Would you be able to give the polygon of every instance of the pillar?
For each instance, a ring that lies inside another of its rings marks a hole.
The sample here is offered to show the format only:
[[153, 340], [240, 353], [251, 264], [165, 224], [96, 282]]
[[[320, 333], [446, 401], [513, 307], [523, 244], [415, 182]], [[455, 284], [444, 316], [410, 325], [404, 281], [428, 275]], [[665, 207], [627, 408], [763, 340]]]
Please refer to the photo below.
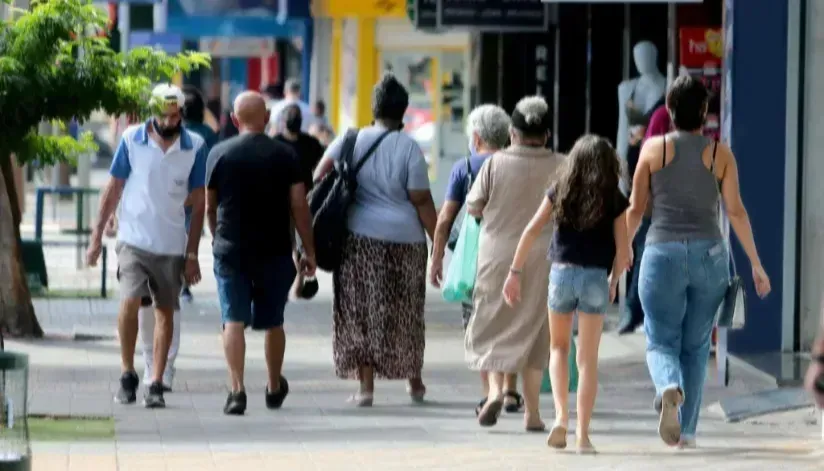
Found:
[[355, 125], [359, 127], [367, 126], [372, 122], [371, 99], [376, 67], [375, 62], [376, 57], [375, 50], [375, 18], [357, 18], [357, 35], [358, 33], [356, 52], [358, 74], [356, 84], [356, 93], [357, 101], [355, 113], [356, 114]]
[[341, 59], [343, 44], [343, 20], [339, 18], [332, 19], [332, 35], [330, 56], [329, 97], [327, 107], [328, 107], [327, 114], [329, 118], [331, 127], [335, 132], [339, 131], [341, 99], [340, 87], [341, 79], [341, 71], [342, 63]]

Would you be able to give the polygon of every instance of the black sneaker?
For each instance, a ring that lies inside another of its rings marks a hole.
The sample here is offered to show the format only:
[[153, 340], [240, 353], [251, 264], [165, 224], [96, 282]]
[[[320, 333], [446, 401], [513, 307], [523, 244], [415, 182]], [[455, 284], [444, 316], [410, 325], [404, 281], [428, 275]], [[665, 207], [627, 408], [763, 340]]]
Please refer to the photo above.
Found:
[[265, 393], [266, 405], [268, 409], [279, 409], [282, 405], [289, 392], [289, 385], [285, 377], [281, 375], [280, 378], [278, 391], [270, 392], [269, 386], [267, 385]]
[[166, 405], [164, 397], [163, 386], [160, 382], [156, 382], [150, 385], [144, 397], [143, 402], [144, 406], [151, 409], [156, 408], [165, 408]]
[[247, 397], [245, 391], [240, 391], [238, 392], [231, 392], [229, 393], [223, 410], [225, 415], [244, 415], [247, 405]]
[[132, 404], [136, 402], [136, 393], [140, 380], [135, 371], [123, 373], [120, 379], [120, 387], [114, 398], [115, 402], [122, 404]]

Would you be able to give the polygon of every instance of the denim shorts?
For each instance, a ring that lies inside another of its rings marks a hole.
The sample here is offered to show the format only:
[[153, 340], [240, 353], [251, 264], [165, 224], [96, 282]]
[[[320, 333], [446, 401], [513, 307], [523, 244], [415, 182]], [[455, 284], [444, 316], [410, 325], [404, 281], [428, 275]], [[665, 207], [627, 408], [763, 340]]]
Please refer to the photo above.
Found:
[[609, 304], [608, 270], [601, 268], [593, 268], [562, 264], [553, 264], [550, 272], [548, 306], [554, 312], [564, 314], [576, 311], [593, 314], [604, 314]]
[[282, 326], [284, 322], [284, 311], [297, 271], [291, 254], [261, 260], [251, 263], [243, 263], [218, 257], [214, 258], [214, 271], [222, 317], [222, 323], [233, 322], [242, 323], [247, 327], [251, 326], [255, 330], [266, 330]]

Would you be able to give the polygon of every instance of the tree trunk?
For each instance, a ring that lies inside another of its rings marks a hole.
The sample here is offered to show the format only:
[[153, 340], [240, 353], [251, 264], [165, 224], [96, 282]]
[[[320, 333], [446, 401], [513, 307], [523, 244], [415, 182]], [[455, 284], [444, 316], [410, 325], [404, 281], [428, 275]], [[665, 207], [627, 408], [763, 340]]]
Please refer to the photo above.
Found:
[[21, 220], [20, 206], [15, 185], [10, 153], [0, 153], [0, 329], [4, 335], [15, 337], [32, 337], [39, 338], [43, 336], [43, 331], [35, 315], [22, 258], [21, 241], [19, 228]]

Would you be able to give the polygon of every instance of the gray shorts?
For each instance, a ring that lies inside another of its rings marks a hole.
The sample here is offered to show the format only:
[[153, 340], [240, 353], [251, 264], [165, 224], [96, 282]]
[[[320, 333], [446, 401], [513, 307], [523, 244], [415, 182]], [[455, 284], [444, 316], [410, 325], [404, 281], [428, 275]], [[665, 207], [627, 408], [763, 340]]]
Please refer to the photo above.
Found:
[[179, 310], [179, 296], [182, 288], [185, 260], [183, 256], [157, 255], [120, 242], [116, 246], [119, 270], [121, 299], [133, 299], [145, 296], [147, 286], [156, 308]]

